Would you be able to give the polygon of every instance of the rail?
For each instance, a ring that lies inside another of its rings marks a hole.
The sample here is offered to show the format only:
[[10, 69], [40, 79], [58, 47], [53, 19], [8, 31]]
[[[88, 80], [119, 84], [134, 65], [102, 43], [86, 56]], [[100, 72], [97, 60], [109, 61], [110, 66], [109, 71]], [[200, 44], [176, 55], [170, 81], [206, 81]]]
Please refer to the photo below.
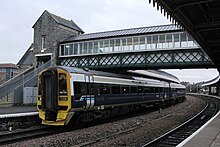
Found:
[[179, 144], [196, 131], [203, 125], [208, 121], [215, 115], [216, 115], [219, 110], [219, 107], [220, 103], [219, 99], [213, 99], [207, 96], [201, 96], [204, 97], [206, 99], [207, 103], [206, 107], [200, 112], [195, 116], [184, 123], [180, 125], [172, 130], [164, 134], [150, 142], [143, 145], [142, 147], [164, 146], [176, 146]]

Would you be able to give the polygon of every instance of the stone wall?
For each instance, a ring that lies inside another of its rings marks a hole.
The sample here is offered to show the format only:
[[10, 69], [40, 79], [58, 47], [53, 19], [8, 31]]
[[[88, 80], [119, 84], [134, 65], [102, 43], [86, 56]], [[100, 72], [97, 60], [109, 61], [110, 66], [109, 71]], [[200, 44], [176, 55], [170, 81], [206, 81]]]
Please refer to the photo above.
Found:
[[[79, 34], [80, 33], [76, 31], [67, 27], [61, 25], [57, 23], [49, 13], [45, 12], [44, 12], [38, 20], [33, 27], [34, 29], [34, 42], [33, 47], [34, 55], [39, 54], [45, 54], [52, 53], [52, 58], [55, 63], [56, 63], [58, 55], [59, 42], [65, 38], [67, 38], [67, 37]], [[46, 50], [42, 51], [42, 37], [45, 36], [46, 38]], [[34, 65], [36, 66], [36, 59], [35, 57]]]

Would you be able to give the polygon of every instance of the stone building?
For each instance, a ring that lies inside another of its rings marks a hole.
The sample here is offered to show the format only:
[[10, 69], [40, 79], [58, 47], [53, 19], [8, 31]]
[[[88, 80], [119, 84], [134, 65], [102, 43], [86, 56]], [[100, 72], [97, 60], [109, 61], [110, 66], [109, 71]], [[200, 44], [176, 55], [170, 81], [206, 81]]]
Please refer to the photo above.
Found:
[[68, 37], [72, 36], [76, 36], [84, 33], [84, 31], [71, 20], [67, 20], [59, 16], [53, 14], [45, 10], [33, 26], [34, 32], [33, 49], [34, 59], [33, 64], [36, 68], [37, 67], [45, 63], [50, 60], [54, 63], [51, 64], [58, 62], [56, 61], [58, 54], [59, 42]]

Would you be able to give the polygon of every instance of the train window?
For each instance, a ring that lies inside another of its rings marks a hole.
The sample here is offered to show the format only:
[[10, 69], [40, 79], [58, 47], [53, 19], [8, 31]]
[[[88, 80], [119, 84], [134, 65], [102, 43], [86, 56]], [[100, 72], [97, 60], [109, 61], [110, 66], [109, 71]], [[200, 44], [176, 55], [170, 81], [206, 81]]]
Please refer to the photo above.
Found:
[[81, 83], [79, 82], [74, 82], [74, 94], [75, 100], [79, 100], [81, 97]]
[[59, 94], [62, 95], [67, 95], [67, 88], [66, 75], [64, 74], [59, 74]]
[[138, 92], [139, 94], [143, 94], [144, 90], [142, 86], [138, 86]]
[[81, 95], [87, 95], [88, 94], [87, 89], [87, 83], [81, 83]]
[[160, 92], [164, 93], [164, 88], [160, 88]]
[[129, 92], [129, 86], [122, 86], [122, 94], [128, 94]]
[[159, 88], [156, 87], [155, 89], [155, 93], [159, 93]]
[[131, 93], [135, 94], [133, 93], [137, 94], [138, 92], [137, 91], [137, 87], [135, 86], [131, 86]]
[[149, 93], [150, 91], [149, 87], [144, 87], [144, 93]]
[[154, 93], [154, 88], [152, 87], [150, 87], [150, 93]]
[[112, 88], [112, 94], [120, 94], [120, 86], [118, 85], [113, 85]]
[[89, 89], [88, 94], [94, 95], [95, 89], [96, 88], [95, 84], [88, 84], [88, 91]]
[[108, 85], [100, 85], [100, 94], [110, 94], [110, 89]]

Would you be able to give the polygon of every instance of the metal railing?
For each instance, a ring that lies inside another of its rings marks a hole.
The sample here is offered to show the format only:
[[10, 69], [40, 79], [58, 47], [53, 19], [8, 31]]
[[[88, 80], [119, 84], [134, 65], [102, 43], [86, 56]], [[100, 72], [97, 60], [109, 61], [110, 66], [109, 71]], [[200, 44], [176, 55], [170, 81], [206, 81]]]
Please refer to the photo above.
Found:
[[46, 63], [42, 65], [36, 69], [33, 68], [35, 67], [31, 67], [26, 70], [13, 78], [9, 80], [1, 85], [0, 86], [0, 101], [4, 99], [6, 99], [6, 101], [10, 101], [12, 103], [19, 104], [17, 103], [22, 103], [23, 99], [23, 88], [26, 87], [35, 87], [37, 86], [37, 82], [38, 74], [46, 68], [50, 66], [51, 66], [52, 61], [51, 60]]

